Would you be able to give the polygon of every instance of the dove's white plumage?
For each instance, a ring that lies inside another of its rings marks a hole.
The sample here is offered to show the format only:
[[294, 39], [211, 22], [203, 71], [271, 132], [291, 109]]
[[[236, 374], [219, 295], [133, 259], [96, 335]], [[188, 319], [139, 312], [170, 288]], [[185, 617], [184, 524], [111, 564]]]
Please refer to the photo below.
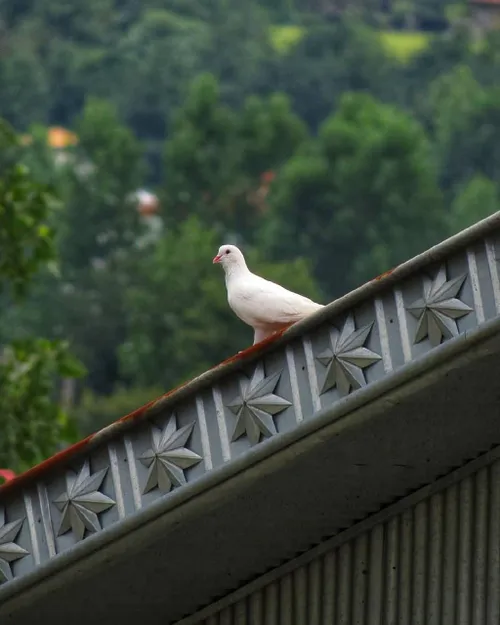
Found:
[[323, 306], [303, 296], [288, 290], [279, 285], [254, 274], [249, 270], [242, 253], [235, 245], [222, 245], [213, 261], [222, 264], [225, 272], [225, 278], [229, 305], [237, 316], [254, 329], [254, 344], [263, 340], [274, 333], [288, 326], [321, 309]]

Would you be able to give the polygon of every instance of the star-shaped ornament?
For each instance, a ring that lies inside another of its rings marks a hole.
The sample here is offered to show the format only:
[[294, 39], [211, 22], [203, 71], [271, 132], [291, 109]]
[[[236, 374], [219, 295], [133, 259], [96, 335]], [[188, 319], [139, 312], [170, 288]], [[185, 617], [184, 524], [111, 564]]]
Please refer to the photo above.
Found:
[[438, 346], [442, 340], [457, 336], [459, 332], [456, 320], [471, 312], [473, 309], [457, 298], [466, 278], [465, 274], [451, 280], [447, 281], [446, 276], [446, 267], [442, 266], [431, 284], [424, 286], [424, 296], [411, 304], [407, 309], [417, 320], [417, 327], [414, 339], [415, 344], [428, 337], [432, 346]]
[[379, 355], [364, 346], [372, 328], [373, 323], [356, 330], [353, 317], [350, 313], [346, 320], [340, 333], [336, 328], [331, 333], [332, 346], [317, 356], [317, 360], [326, 367], [326, 370], [321, 390], [321, 394], [336, 387], [342, 396], [348, 395], [351, 389], [358, 389], [366, 385], [366, 381], [363, 370], [381, 359]]
[[25, 519], [19, 519], [10, 523], [5, 524], [5, 512], [4, 508], [0, 507], [0, 584], [4, 583], [13, 579], [11, 564], [29, 554], [30, 553], [15, 542]]
[[277, 433], [273, 417], [292, 405], [289, 401], [275, 394], [274, 391], [280, 379], [281, 371], [265, 378], [262, 366], [257, 366], [250, 381], [245, 377], [241, 379], [240, 384], [241, 394], [226, 406], [235, 414], [237, 418], [231, 441], [238, 440], [245, 432], [252, 444], [257, 444], [262, 436], [269, 437]]
[[155, 488], [159, 488], [160, 492], [167, 493], [173, 488], [186, 484], [184, 470], [198, 464], [202, 459], [199, 455], [185, 447], [194, 427], [194, 423], [176, 429], [176, 415], [172, 415], [163, 430], [156, 427], [152, 427], [152, 447], [139, 458], [142, 464], [149, 468], [147, 480], [143, 492], [146, 493]]
[[88, 459], [86, 460], [78, 474], [67, 474], [67, 490], [53, 501], [62, 514], [57, 535], [61, 536], [71, 529], [78, 542], [83, 539], [85, 532], [94, 533], [102, 529], [100, 523], [98, 515], [115, 505], [115, 501], [99, 491], [108, 469], [103, 469], [91, 475]]

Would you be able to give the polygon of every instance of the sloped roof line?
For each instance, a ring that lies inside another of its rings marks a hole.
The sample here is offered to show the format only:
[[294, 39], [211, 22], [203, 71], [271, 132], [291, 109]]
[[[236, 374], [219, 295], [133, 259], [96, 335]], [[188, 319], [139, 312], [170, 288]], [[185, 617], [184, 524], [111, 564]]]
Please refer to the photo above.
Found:
[[343, 313], [369, 297], [377, 294], [428, 265], [442, 260], [465, 246], [486, 236], [493, 231], [500, 230], [500, 211], [430, 248], [424, 252], [371, 280], [356, 289], [326, 305], [323, 309], [283, 331], [229, 358], [218, 365], [121, 418], [102, 429], [56, 454], [20, 475], [0, 486], [0, 497], [25, 487], [33, 481], [59, 467], [63, 467], [105, 442], [118, 436], [139, 422], [199, 391], [217, 382], [223, 377], [297, 337], [319, 326], [327, 320]]

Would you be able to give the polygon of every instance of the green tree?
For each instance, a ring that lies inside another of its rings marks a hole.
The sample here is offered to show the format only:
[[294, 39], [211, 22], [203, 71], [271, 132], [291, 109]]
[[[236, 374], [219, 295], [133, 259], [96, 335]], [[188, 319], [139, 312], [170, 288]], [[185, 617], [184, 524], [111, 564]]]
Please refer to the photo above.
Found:
[[[269, 86], [267, 70], [270, 59], [276, 56], [269, 37], [270, 22], [267, 11], [262, 9], [254, 0], [239, 0], [238, 4], [233, 5], [226, 0], [213, 0], [208, 20], [210, 41], [204, 54], [200, 69], [214, 74], [220, 82], [222, 96], [225, 102], [233, 106], [241, 105], [245, 97], [255, 92], [269, 91]], [[266, 82], [262, 86], [262, 76]]]
[[305, 36], [288, 54], [280, 56], [272, 63], [268, 80], [272, 87], [289, 95], [293, 103], [293, 108], [312, 130], [316, 130], [338, 103], [343, 93], [347, 91], [366, 91], [378, 96], [390, 96], [394, 90], [394, 81], [395, 67], [382, 46], [377, 32], [358, 21], [342, 18], [331, 23], [315, 22], [305, 31]]
[[450, 28], [438, 35], [434, 35], [425, 49], [401, 68], [397, 75], [393, 77], [395, 87], [392, 100], [396, 103], [412, 110], [420, 120], [431, 126], [433, 120], [429, 118], [428, 101], [426, 95], [430, 84], [442, 75], [449, 72], [458, 65], [467, 66], [474, 62], [473, 44], [471, 40], [470, 30], [467, 26]]
[[324, 291], [330, 296], [339, 295], [397, 264], [441, 239], [443, 232], [443, 211], [429, 144], [422, 128], [405, 113], [391, 106], [382, 104], [367, 95], [347, 94], [342, 99], [338, 112], [324, 123], [317, 139], [291, 159], [280, 172], [271, 199], [272, 211], [262, 233], [268, 247], [275, 257], [284, 258], [302, 256], [312, 259], [315, 275]]
[[[83, 372], [79, 364], [69, 354], [65, 343], [31, 338], [7, 343], [8, 337], [5, 327], [3, 331], [3, 346], [0, 359], [0, 420], [2, 432], [0, 443], [0, 464], [16, 471], [23, 471], [53, 453], [74, 434], [71, 422], [53, 399], [55, 384], [60, 377], [76, 377]], [[2, 150], [0, 170], [0, 287], [6, 295], [10, 295], [11, 307], [25, 293], [36, 273], [54, 257], [53, 232], [49, 225], [54, 202], [48, 190], [34, 181], [26, 167], [17, 164], [18, 147], [13, 131], [2, 122], [0, 126], [0, 143]]]
[[139, 230], [139, 219], [132, 193], [137, 190], [142, 181], [141, 147], [131, 131], [120, 122], [115, 108], [110, 103], [90, 98], [76, 126], [79, 145], [72, 154], [65, 171], [64, 186], [62, 190], [66, 205], [61, 234], [61, 253], [64, 267], [73, 270], [85, 270], [93, 260], [105, 261], [118, 252], [133, 247]]
[[27, 339], [14, 341], [4, 346], [0, 363], [0, 401], [2, 436], [0, 440], [0, 464], [13, 470], [18, 473], [28, 469], [53, 454], [66, 444], [74, 442], [77, 436], [76, 425], [53, 399], [56, 383], [61, 377], [70, 378], [80, 377], [84, 373], [84, 369], [69, 353], [67, 343], [42, 339]]
[[454, 194], [456, 188], [476, 174], [481, 174], [493, 180], [500, 180], [500, 89], [496, 87], [483, 87], [478, 84], [469, 68], [457, 67], [449, 74], [441, 76], [432, 86], [430, 94], [434, 113], [437, 149], [440, 161], [441, 179], [444, 188]]
[[165, 214], [170, 223], [178, 222], [194, 212], [206, 221], [212, 220], [216, 222], [223, 219], [226, 208], [227, 194], [234, 183], [234, 165], [237, 161], [236, 148], [236, 117], [233, 111], [221, 104], [218, 81], [211, 74], [202, 74], [193, 83], [183, 107], [177, 113], [170, 136], [165, 148], [166, 189], [165, 206]]
[[101, 93], [104, 97], [112, 98], [141, 138], [156, 142], [164, 139], [167, 129], [167, 123], [174, 109], [180, 105], [190, 81], [200, 70], [203, 56], [209, 43], [208, 27], [202, 21], [181, 17], [169, 10], [157, 8], [145, 9], [140, 16], [121, 37], [117, 45], [117, 58], [112, 70], [114, 89], [107, 89], [103, 82]]
[[[52, 165], [63, 205], [57, 216], [60, 263], [58, 275], [46, 272], [38, 279], [26, 304], [11, 321], [19, 337], [31, 332], [54, 339], [67, 339], [88, 370], [87, 384], [99, 392], [111, 392], [119, 377], [117, 351], [124, 338], [125, 327], [123, 306], [131, 268], [134, 264], [140, 238], [143, 231], [133, 195], [142, 179], [141, 147], [129, 129], [122, 125], [113, 106], [102, 101], [90, 100], [77, 124], [78, 146], [63, 153], [63, 163], [57, 166], [52, 153]], [[44, 161], [42, 171], [50, 165]]]
[[454, 234], [472, 225], [478, 221], [500, 210], [500, 194], [497, 184], [493, 181], [481, 175], [475, 175], [461, 186], [451, 205], [451, 209], [448, 218], [449, 233]]
[[253, 96], [246, 99], [241, 110], [230, 109], [221, 102], [219, 83], [213, 75], [203, 74], [194, 81], [184, 105], [177, 115], [165, 151], [165, 214], [170, 223], [174, 224], [192, 214], [198, 215], [207, 225], [225, 232], [236, 232], [251, 241], [264, 205], [259, 199], [259, 190], [262, 185], [262, 175], [279, 167], [307, 137], [305, 125], [292, 111], [289, 100], [284, 94], [275, 93], [266, 98]]
[[[197, 218], [192, 217], [168, 232], [158, 243], [153, 253], [146, 256], [138, 267], [135, 285], [128, 290], [126, 310], [128, 331], [126, 340], [121, 351], [123, 367], [137, 385], [158, 385], [166, 390], [176, 384], [197, 374], [250, 345], [252, 341], [252, 330], [235, 317], [228, 305], [223, 275], [211, 262], [221, 242], [215, 232], [206, 228]], [[313, 298], [321, 299], [305, 261], [297, 261], [290, 263], [264, 263], [254, 251], [247, 253], [250, 268], [258, 273]]]
[[256, 179], [265, 171], [277, 168], [291, 156], [294, 152], [308, 137], [306, 126], [302, 120], [292, 111], [290, 99], [283, 93], [271, 93], [267, 98], [255, 96], [248, 97], [238, 118], [237, 130], [239, 147], [241, 153], [240, 166], [246, 174]]
[[473, 47], [474, 55], [471, 62], [475, 75], [481, 83], [486, 86], [493, 86], [498, 84], [498, 77], [500, 69], [500, 34], [497, 29], [493, 29], [484, 34], [480, 41]]
[[109, 395], [96, 394], [87, 389], [83, 392], [80, 402], [73, 409], [71, 413], [77, 423], [81, 436], [85, 437], [103, 428], [117, 420], [161, 396], [165, 391], [165, 387], [131, 387], [119, 386]]
[[428, 101], [433, 128], [438, 146], [446, 150], [454, 134], [459, 131], [464, 119], [470, 116], [476, 107], [483, 101], [485, 94], [483, 87], [476, 79], [472, 70], [468, 65], [461, 64], [456, 66], [449, 72], [441, 74], [437, 79], [430, 84]]
[[2, 87], [0, 102], [0, 115], [15, 127], [24, 130], [34, 122], [45, 123], [48, 117], [50, 108], [50, 86], [47, 71], [36, 52], [32, 43], [24, 37], [5, 32], [0, 32], [0, 36], [9, 48], [9, 53], [0, 55], [0, 83]]
[[0, 120], [0, 251], [0, 276], [3, 281], [2, 290], [8, 289], [16, 296], [24, 294], [29, 283], [41, 265], [53, 259], [53, 240], [54, 232], [48, 224], [50, 213], [54, 206], [54, 201], [45, 188], [34, 183], [27, 168], [17, 162], [19, 147], [12, 129]]

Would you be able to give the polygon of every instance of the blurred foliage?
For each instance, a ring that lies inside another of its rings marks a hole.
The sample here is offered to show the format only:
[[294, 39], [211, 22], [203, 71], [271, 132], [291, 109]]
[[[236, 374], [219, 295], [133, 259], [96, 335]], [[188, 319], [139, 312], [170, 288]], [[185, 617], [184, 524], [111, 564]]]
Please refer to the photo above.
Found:
[[0, 463], [18, 472], [24, 471], [51, 455], [65, 445], [76, 440], [78, 436], [78, 431], [73, 420], [60, 408], [54, 394], [54, 383], [60, 376], [68, 378], [80, 377], [85, 371], [77, 360], [69, 354], [67, 344], [63, 342], [53, 342], [43, 339], [34, 339], [14, 342], [4, 348], [0, 362], [0, 407], [2, 435], [0, 442]]
[[386, 31], [380, 33], [380, 38], [383, 45], [389, 54], [393, 56], [400, 61], [407, 62], [427, 48], [429, 44], [429, 37], [426, 33], [422, 32], [394, 31]]
[[117, 349], [124, 339], [124, 297], [138, 250], [137, 244], [143, 230], [132, 193], [137, 189], [144, 171], [139, 144], [130, 131], [120, 121], [113, 106], [100, 100], [90, 99], [77, 123], [79, 144], [64, 151], [66, 158], [61, 162], [43, 162], [44, 166], [56, 169], [55, 184], [64, 207], [58, 214], [57, 237], [60, 265], [58, 274], [44, 272], [33, 286], [26, 305], [21, 311], [7, 311], [5, 316], [12, 337], [21, 337], [32, 331], [54, 339], [68, 339], [89, 371], [89, 380], [94, 389], [104, 392], [111, 390], [118, 375]]
[[[281, 258], [298, 254], [314, 260], [314, 273], [326, 293], [337, 296], [421, 251], [439, 240], [445, 232], [440, 192], [437, 184], [430, 145], [421, 126], [407, 115], [391, 106], [379, 103], [369, 96], [359, 94], [344, 96], [336, 114], [325, 121], [317, 138], [287, 163], [275, 185], [271, 200], [272, 210], [263, 230], [264, 239], [272, 255]], [[332, 265], [332, 248], [335, 252]]]
[[270, 28], [270, 35], [272, 44], [276, 51], [286, 55], [295, 45], [301, 41], [306, 34], [304, 28], [297, 25], [277, 25]]
[[339, 100], [346, 91], [367, 91], [378, 97], [390, 95], [393, 89], [394, 77], [402, 70], [396, 67], [400, 64], [388, 55], [376, 31], [359, 21], [348, 18], [344, 20], [314, 23], [305, 36], [285, 55], [281, 55], [270, 63], [270, 80], [273, 90], [282, 91], [290, 97], [294, 110], [307, 124], [314, 132], [338, 104]]
[[48, 187], [34, 183], [28, 169], [15, 159], [19, 152], [16, 138], [12, 129], [0, 120], [0, 288], [7, 289], [16, 296], [24, 294], [30, 281], [41, 266], [54, 259], [53, 231], [47, 222], [54, 205], [54, 197], [50, 195]]
[[[500, 187], [500, 32], [478, 32], [469, 5], [441, 0], [401, 0], [388, 7], [377, 0], [241, 0], [233, 4], [223, 0], [90, 0], [84, 5], [62, 0], [20, 0], [0, 3], [0, 118], [0, 205], [1, 341], [13, 345], [6, 380], [29, 353], [47, 368], [34, 392], [45, 398], [51, 376], [61, 364], [56, 346], [67, 342], [89, 373], [75, 388], [75, 412], [81, 433], [92, 431], [251, 344], [251, 331], [229, 311], [221, 271], [210, 262], [221, 243], [233, 242], [245, 249], [251, 269], [317, 300], [328, 301], [498, 209]], [[155, 215], [139, 215], [136, 192], [144, 187], [158, 195], [160, 208]], [[49, 452], [62, 430], [53, 430], [35, 453], [12, 461], [24, 466]], [[49, 145], [55, 125], [72, 129], [77, 139], [64, 147]], [[13, 295], [24, 295], [23, 302], [14, 304]], [[58, 343], [38, 343], [33, 335]]]
[[62, 180], [62, 196], [65, 202], [65, 217], [61, 224], [60, 235], [61, 255], [66, 267], [74, 272], [87, 272], [89, 261], [105, 261], [134, 244], [138, 229], [138, 213], [132, 208], [134, 199], [129, 196], [140, 184], [142, 177], [141, 149], [138, 142], [128, 128], [121, 123], [114, 107], [109, 103], [94, 99], [89, 99], [76, 125], [79, 144], [71, 153], [72, 158], [64, 169]]
[[[28, 468], [55, 452], [60, 445], [75, 439], [77, 432], [73, 423], [59, 407], [55, 391], [57, 381], [63, 377], [70, 378], [82, 376], [85, 370], [69, 353], [67, 343], [37, 338], [26, 338], [3, 344], [0, 355], [0, 422], [2, 434], [0, 442], [0, 466], [19, 472]], [[2, 151], [0, 174], [0, 281], [4, 302], [10, 302], [10, 309], [15, 316], [20, 295], [25, 295], [31, 283], [42, 267], [54, 260], [54, 232], [47, 224], [54, 206], [53, 198], [45, 187], [35, 182], [27, 167], [17, 162], [18, 146], [12, 130], [3, 123], [0, 127]]]
[[449, 230], [450, 234], [454, 234], [470, 226], [500, 209], [500, 194], [498, 186], [494, 181], [480, 174], [477, 174], [463, 184], [459, 189], [452, 203], [450, 213], [448, 218], [449, 222]]
[[165, 151], [165, 169], [164, 212], [169, 224], [179, 223], [189, 215], [196, 214], [208, 225], [231, 232], [240, 232], [250, 236], [264, 207], [258, 193], [262, 175], [279, 167], [307, 137], [305, 125], [291, 109], [289, 100], [285, 95], [276, 93], [266, 98], [253, 96], [246, 99], [241, 111], [235, 112], [221, 102], [218, 82], [212, 74], [202, 74], [193, 82], [184, 105], [177, 113]]
[[112, 422], [131, 413], [138, 408], [147, 404], [163, 395], [165, 391], [159, 387], [128, 388], [117, 387], [112, 395], [105, 396], [93, 393], [87, 389], [82, 396], [80, 402], [73, 415], [78, 423], [81, 435], [87, 436], [103, 428]]

